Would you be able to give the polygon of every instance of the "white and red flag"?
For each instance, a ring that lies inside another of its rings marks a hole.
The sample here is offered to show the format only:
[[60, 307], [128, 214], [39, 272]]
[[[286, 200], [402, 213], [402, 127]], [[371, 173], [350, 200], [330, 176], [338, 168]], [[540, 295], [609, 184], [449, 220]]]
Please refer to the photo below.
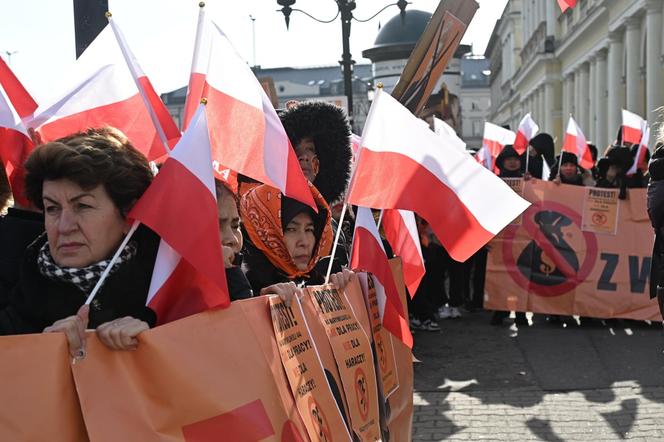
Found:
[[489, 241], [528, 207], [529, 203], [517, 195], [499, 178], [485, 169], [470, 156], [455, 149], [444, 149], [445, 140], [431, 131], [425, 122], [417, 118], [407, 109], [390, 96], [379, 89], [368, 116], [364, 130], [359, 158], [349, 189], [348, 203], [366, 207], [411, 210], [426, 220], [451, 256], [458, 261], [465, 261]]
[[645, 121], [644, 124], [644, 130], [632, 165], [626, 174], [629, 175], [633, 175], [639, 170], [645, 171], [648, 167], [647, 160], [648, 145], [650, 136], [650, 128]]
[[4, 60], [0, 59], [0, 158], [11, 186], [14, 200], [19, 204], [25, 207], [28, 203], [23, 192], [24, 180], [24, 170], [22, 165], [34, 146], [23, 120], [29, 119], [37, 107], [36, 103], [11, 70]]
[[532, 118], [530, 112], [523, 117], [520, 123], [513, 146], [516, 151], [520, 155], [527, 151], [530, 140], [536, 135], [539, 130], [539, 127]]
[[75, 63], [72, 71], [66, 78], [72, 78], [64, 94], [58, 89], [59, 95], [41, 103], [35, 114], [34, 119], [28, 123], [30, 127], [36, 129], [43, 141], [48, 141], [93, 127], [112, 126], [123, 132], [137, 149], [144, 153], [148, 159], [153, 160], [163, 156], [168, 152], [163, 140], [171, 146], [175, 145], [180, 136], [179, 130], [159, 97], [127, 48], [120, 48], [110, 24], [100, 33]]
[[357, 208], [350, 266], [355, 270], [370, 272], [374, 278], [379, 309], [383, 327], [411, 348], [413, 344], [413, 340], [403, 306], [386, 253], [381, 240], [374, 218], [370, 209], [363, 207]]
[[562, 12], [564, 13], [567, 9], [572, 8], [576, 5], [577, 0], [557, 0], [558, 4], [561, 9]]
[[623, 144], [626, 143], [637, 144], [641, 143], [645, 127], [647, 123], [643, 118], [636, 114], [622, 108], [622, 138]]
[[401, 257], [403, 265], [403, 272], [405, 285], [408, 289], [411, 298], [414, 296], [425, 273], [425, 267], [416, 220], [413, 212], [405, 210], [393, 209], [384, 209], [382, 216], [382, 225], [386, 238], [390, 244], [395, 255]]
[[[213, 160], [236, 172], [279, 189], [285, 195], [316, 208], [308, 183], [301, 169], [293, 148], [277, 114], [264, 90], [246, 62], [239, 55], [227, 37], [217, 25], [203, 17], [199, 25], [200, 41], [193, 60], [190, 87], [187, 99], [189, 103], [204, 97], [208, 100], [206, 112], [211, 123], [210, 132]], [[207, 38], [211, 39], [209, 51], [204, 50]], [[204, 84], [200, 89], [201, 79]], [[202, 97], [198, 97], [199, 90]]]
[[351, 133], [350, 143], [353, 154], [353, 161], [357, 161], [357, 155], [360, 148], [361, 139], [362, 138], [354, 133]]
[[482, 164], [488, 169], [497, 172], [495, 164], [495, 160], [506, 145], [513, 144], [516, 138], [516, 134], [514, 132], [489, 122], [485, 122], [482, 148], [478, 153], [478, 157], [481, 158]]
[[225, 274], [218, 220], [214, 178], [210, 153], [211, 149], [205, 107], [200, 105], [188, 128], [163, 165], [152, 183], [127, 216], [141, 222], [157, 233], [161, 239], [150, 286], [147, 303], [157, 314], [157, 323], [161, 324], [213, 308], [229, 306], [230, 300]]
[[591, 152], [589, 148], [585, 137], [581, 129], [573, 118], [570, 117], [567, 128], [562, 149], [562, 151], [568, 152], [576, 155], [580, 166], [585, 169], [591, 169], [594, 165], [592, 158]]

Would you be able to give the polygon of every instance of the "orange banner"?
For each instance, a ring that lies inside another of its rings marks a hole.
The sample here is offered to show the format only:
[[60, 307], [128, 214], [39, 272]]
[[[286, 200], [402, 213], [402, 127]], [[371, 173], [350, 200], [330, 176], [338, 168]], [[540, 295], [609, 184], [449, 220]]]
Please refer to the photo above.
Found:
[[[601, 194], [579, 186], [562, 185], [536, 180], [525, 181], [523, 197], [534, 204], [523, 214], [521, 225], [509, 225], [490, 244], [486, 283], [485, 309], [509, 310], [603, 318], [619, 318], [662, 321], [656, 300], [649, 300], [648, 279], [651, 260], [653, 233], [646, 214], [645, 201], [645, 189], [628, 190], [628, 199], [615, 202], [609, 193]], [[594, 216], [596, 228], [589, 228]], [[584, 211], [590, 220], [584, 224]], [[616, 221], [615, 230], [611, 225], [613, 217]]]
[[320, 320], [325, 330], [337, 362], [349, 410], [349, 415], [355, 439], [362, 441], [377, 441], [381, 439], [378, 409], [378, 393], [373, 361], [373, 356], [368, 336], [356, 318], [353, 310], [349, 305], [344, 293], [332, 285], [327, 285], [308, 288], [307, 292], [312, 299]]
[[0, 441], [37, 441], [47, 439], [51, 441], [87, 441], [88, 439], [70, 369], [71, 362], [66, 339], [63, 334], [42, 334], [40, 335], [8, 336], [0, 338], [0, 352], [2, 359], [0, 370], [2, 397], [0, 401]]
[[[233, 302], [228, 309], [205, 312], [141, 333], [137, 351], [113, 351], [101, 344], [92, 331], [88, 337], [86, 358], [72, 365], [64, 335], [54, 334], [0, 337], [3, 359], [0, 369], [4, 399], [0, 405], [0, 440], [37, 440], [72, 441], [159, 440], [190, 441], [213, 440], [299, 442], [310, 440], [290, 389], [289, 382], [281, 362], [279, 346], [275, 337], [268, 296]], [[381, 428], [383, 440], [411, 441], [413, 387], [412, 354], [406, 346], [395, 340], [394, 345], [399, 387], [389, 398], [381, 403], [385, 428]], [[330, 426], [330, 440], [348, 439], [349, 409], [334, 354], [310, 297], [303, 297], [302, 310], [332, 394], [345, 422]], [[355, 282], [346, 289], [346, 299], [364, 333], [370, 333], [371, 328], [359, 285]], [[398, 286], [405, 303], [405, 294], [399, 264], [396, 260]]]
[[278, 296], [271, 296], [270, 305], [274, 330], [281, 357], [282, 363], [286, 372], [295, 401], [311, 440], [330, 442], [334, 440], [352, 440], [337, 404], [332, 394], [302, 310], [299, 300], [294, 298], [291, 306], [287, 306]]

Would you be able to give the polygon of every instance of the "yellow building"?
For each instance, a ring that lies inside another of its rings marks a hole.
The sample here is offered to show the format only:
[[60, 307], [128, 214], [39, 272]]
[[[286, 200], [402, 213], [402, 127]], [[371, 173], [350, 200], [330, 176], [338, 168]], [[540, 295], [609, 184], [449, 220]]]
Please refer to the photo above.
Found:
[[601, 151], [614, 140], [621, 121], [621, 109], [625, 108], [647, 118], [652, 125], [659, 119], [658, 108], [664, 105], [664, 31], [662, 27], [663, 0], [578, 0], [576, 7], [563, 13], [553, 0], [510, 0], [495, 28], [486, 51], [487, 58], [491, 59], [492, 108], [489, 120], [500, 125], [509, 124], [514, 130], [524, 114], [530, 111], [542, 131], [550, 133], [561, 142], [567, 120], [570, 114], [577, 120], [589, 141], [593, 141]]

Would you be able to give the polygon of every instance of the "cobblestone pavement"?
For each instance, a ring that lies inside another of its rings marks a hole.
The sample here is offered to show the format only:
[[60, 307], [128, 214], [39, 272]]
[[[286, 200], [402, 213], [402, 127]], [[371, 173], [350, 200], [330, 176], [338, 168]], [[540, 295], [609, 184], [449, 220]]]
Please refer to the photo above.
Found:
[[414, 356], [420, 361], [415, 363], [415, 384], [413, 430], [413, 440], [529, 440], [562, 441], [589, 440], [595, 441], [614, 440], [664, 441], [664, 357], [661, 325], [623, 321], [610, 327], [598, 322], [589, 327], [551, 325], [538, 316], [531, 326], [518, 328], [514, 326], [493, 327], [489, 325], [489, 313], [471, 313], [461, 319], [441, 321], [441, 333], [418, 332], [415, 336]]

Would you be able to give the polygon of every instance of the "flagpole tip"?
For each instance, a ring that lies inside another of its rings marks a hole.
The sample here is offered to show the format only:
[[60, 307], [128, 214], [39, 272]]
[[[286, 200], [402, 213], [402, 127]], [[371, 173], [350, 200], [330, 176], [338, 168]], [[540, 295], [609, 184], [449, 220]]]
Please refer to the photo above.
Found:
[[205, 2], [201, 1], [202, 2], [198, 2], [200, 3], [198, 4], [200, 8], [206, 7], [205, 6]]
[[107, 18], [111, 18], [112, 17], [112, 13], [109, 11], [108, 10], [105, 14], [106, 19]]
[[383, 89], [383, 84], [382, 82], [378, 82], [377, 84], [377, 88], [382, 89]]
[[200, 103], [204, 105], [207, 105], [208, 101], [207, 98], [201, 98]]

